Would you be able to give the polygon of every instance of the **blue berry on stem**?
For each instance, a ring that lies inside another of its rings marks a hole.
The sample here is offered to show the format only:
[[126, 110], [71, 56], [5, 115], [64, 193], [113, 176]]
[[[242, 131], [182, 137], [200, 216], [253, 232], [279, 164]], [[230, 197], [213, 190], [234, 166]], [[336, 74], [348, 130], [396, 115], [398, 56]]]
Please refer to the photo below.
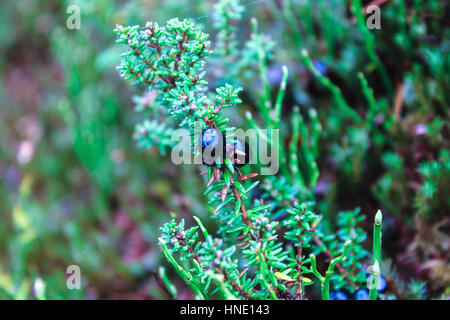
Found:
[[225, 142], [225, 136], [220, 130], [212, 128], [208, 128], [203, 131], [201, 139], [202, 151], [202, 163], [206, 165], [213, 165], [218, 157], [223, 158]]
[[380, 292], [381, 292], [385, 291], [386, 287], [387, 284], [386, 279], [383, 275], [380, 275], [379, 282], [378, 281], [378, 286], [377, 290]]

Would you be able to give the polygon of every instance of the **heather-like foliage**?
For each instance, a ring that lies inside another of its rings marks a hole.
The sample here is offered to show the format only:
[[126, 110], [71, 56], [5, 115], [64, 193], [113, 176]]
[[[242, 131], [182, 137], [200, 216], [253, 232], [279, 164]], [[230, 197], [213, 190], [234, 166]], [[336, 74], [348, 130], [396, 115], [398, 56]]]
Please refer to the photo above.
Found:
[[[237, 297], [244, 299], [305, 299], [304, 287], [314, 283], [307, 275], [318, 272], [314, 263], [311, 270], [311, 258], [305, 253], [310, 252], [315, 238], [319, 251], [325, 250], [330, 259], [334, 258], [324, 279], [319, 277], [324, 299], [329, 299], [330, 282], [340, 289], [348, 280], [354, 290], [366, 282], [361, 277], [361, 263], [368, 255], [360, 245], [365, 239], [365, 233], [355, 225], [361, 220], [356, 213], [341, 213], [338, 224], [341, 228], [337, 239], [316, 230], [320, 217], [313, 212], [314, 203], [299, 201], [311, 199], [311, 191], [317, 181], [318, 173], [314, 160], [316, 156], [318, 123], [313, 127], [312, 138], [305, 141], [300, 153], [295, 144], [300, 137], [310, 137], [308, 130], [297, 108], [292, 119], [293, 133], [291, 147], [280, 146], [284, 176], [292, 187], [298, 188], [300, 198], [294, 198], [285, 204], [282, 198], [289, 195], [281, 190], [281, 200], [272, 199], [273, 195], [251, 202], [249, 196], [258, 183], [248, 184], [257, 174], [244, 174], [230, 161], [211, 165], [205, 172], [207, 187], [204, 194], [210, 196], [210, 205], [214, 208], [212, 217], [218, 222], [218, 238], [213, 238], [202, 224], [199, 218], [195, 219], [203, 235], [203, 240], [198, 240], [197, 227], [187, 228], [184, 220], [178, 223], [174, 220], [162, 226], [159, 241], [164, 254], [172, 265], [199, 297], [207, 299], [219, 290], [224, 299]], [[223, 108], [242, 103], [237, 94], [243, 89], [235, 89], [229, 84], [217, 88], [214, 102], [209, 97], [205, 73], [202, 69], [206, 57], [210, 54], [208, 36], [199, 31], [187, 20], [171, 19], [164, 28], [149, 22], [145, 28], [117, 26], [118, 43], [127, 45], [128, 51], [123, 54], [122, 62], [118, 69], [124, 78], [136, 80], [135, 84], [143, 84], [157, 95], [157, 101], [166, 108], [168, 114], [178, 125], [190, 128], [193, 136], [196, 121], [201, 121], [203, 129], [209, 127], [226, 131], [227, 119], [220, 115]], [[279, 129], [281, 109], [287, 75], [286, 67], [278, 96], [273, 107], [268, 91], [262, 93], [260, 108], [268, 125]], [[273, 208], [280, 205], [287, 209], [278, 219], [273, 217]], [[259, 53], [259, 69], [264, 68], [267, 59]], [[263, 50], [261, 41], [254, 44], [256, 53]], [[336, 264], [340, 267], [341, 276], [333, 275]], [[305, 157], [301, 159], [305, 170], [300, 172], [301, 165], [298, 158], [301, 153]], [[261, 79], [267, 84], [266, 72], [260, 72]], [[309, 116], [314, 120], [317, 116], [313, 109]]]
[[[280, 0], [185, 0], [38, 0], [3, 1], [0, 12], [0, 191], [0, 299], [368, 299], [446, 299], [450, 296], [449, 177], [450, 122], [448, 2], [439, 0], [380, 1]], [[268, 154], [279, 155], [279, 168], [267, 175], [265, 162], [246, 159], [262, 150], [258, 145], [235, 136], [235, 129], [253, 129], [258, 142], [269, 142]], [[196, 159], [219, 140], [225, 141], [225, 158], [212, 163], [178, 164], [173, 155]], [[373, 28], [374, 14], [369, 5], [379, 6], [379, 27]], [[81, 272], [79, 287], [70, 286], [74, 269]], [[78, 9], [80, 14], [79, 28], [68, 27]], [[192, 144], [180, 143], [180, 131]]]

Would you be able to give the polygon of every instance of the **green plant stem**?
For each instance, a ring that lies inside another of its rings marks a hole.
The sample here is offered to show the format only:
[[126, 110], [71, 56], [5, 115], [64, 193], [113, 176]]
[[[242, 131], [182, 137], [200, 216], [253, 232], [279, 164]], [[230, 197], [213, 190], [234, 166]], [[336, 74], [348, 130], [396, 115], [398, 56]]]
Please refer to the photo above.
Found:
[[263, 285], [267, 291], [268, 291], [270, 296], [272, 300], [278, 300], [278, 299], [275, 293], [270, 287], [270, 286], [266, 280], [263, 275], [260, 275], [260, 279], [263, 284]]
[[274, 127], [279, 128], [279, 126], [281, 118], [282, 105], [283, 99], [285, 95], [286, 90], [286, 86], [288, 75], [288, 71], [287, 67], [283, 65], [282, 69], [283, 73], [282, 81], [281, 81], [279, 90], [277, 94], [275, 105], [275, 112]]
[[265, 277], [268, 276], [268, 272], [270, 272], [266, 263], [265, 260], [263, 253], [261, 252], [261, 248], [258, 249], [260, 250], [259, 255], [260, 266], [261, 268], [260, 279], [263, 285], [268, 292], [270, 297], [274, 300], [278, 300], [278, 299], [275, 293], [267, 281]]
[[158, 270], [159, 276], [167, 288], [169, 292], [172, 296], [173, 298], [177, 297], [177, 292], [176, 287], [172, 284], [167, 275], [166, 271], [164, 267], [160, 266]]
[[309, 117], [311, 121], [311, 150], [315, 159], [317, 159], [318, 155], [318, 145], [320, 132], [322, 131], [322, 126], [319, 120], [317, 112], [314, 108], [310, 108], [309, 111]]
[[373, 240], [373, 248], [374, 264], [378, 261], [379, 265], [380, 263], [381, 248], [382, 238], [382, 213], [379, 209], [375, 217], [374, 227]]
[[159, 238], [159, 241], [162, 247], [163, 252], [166, 258], [173, 267], [180, 277], [184, 279], [198, 297], [202, 297], [205, 300], [209, 300], [208, 294], [204, 293], [201, 287], [189, 271], [186, 270], [178, 263], [170, 252], [165, 242], [162, 238]]
[[219, 276], [210, 270], [208, 272], [209, 277], [210, 277], [216, 281], [219, 287], [219, 288], [223, 295], [226, 300], [237, 300], [237, 299], [229, 290], [226, 286], [224, 281], [223, 280], [223, 276]]
[[374, 123], [374, 119], [377, 111], [377, 105], [376, 100], [374, 96], [373, 90], [370, 87], [367, 81], [367, 80], [362, 72], [358, 72], [358, 77], [360, 81], [364, 96], [365, 96], [369, 104], [368, 113], [367, 119], [369, 123], [369, 126], [374, 127], [375, 127]]
[[369, 294], [369, 300], [376, 300], [377, 296], [377, 292], [379, 280], [381, 272], [380, 269], [381, 255], [382, 233], [382, 213], [379, 209], [375, 216], [374, 222], [373, 233], [373, 258], [374, 263], [372, 269], [372, 275]]
[[361, 118], [356, 111], [351, 108], [345, 100], [341, 91], [338, 87], [331, 82], [328, 78], [324, 76], [315, 68], [307, 50], [303, 49], [301, 53], [301, 57], [302, 61], [305, 65], [313, 74], [316, 77], [320, 84], [327, 88], [332, 94], [336, 104], [342, 111], [346, 115], [354, 121], [355, 123], [360, 124], [363, 122]]
[[209, 235], [209, 234], [207, 230], [201, 221], [197, 216], [193, 216], [193, 218], [197, 223], [198, 224], [203, 235], [206, 241], [208, 241], [211, 245], [212, 243], [212, 239]]
[[293, 10], [291, 0], [286, 0], [281, 2], [282, 7], [281, 10], [289, 27], [291, 32], [292, 32], [292, 36], [297, 48], [301, 48], [303, 46], [302, 37], [298, 24], [297, 20], [293, 13]]
[[337, 264], [343, 262], [346, 257], [351, 245], [351, 241], [347, 240], [344, 245], [342, 254], [332, 260], [331, 261], [327, 270], [324, 278], [317, 269], [316, 258], [314, 254], [310, 254], [311, 262], [311, 269], [313, 273], [319, 280], [321, 284], [321, 292], [323, 300], [330, 300], [329, 287], [330, 289], [330, 280], [335, 268]]
[[351, 245], [351, 241], [347, 240], [344, 245], [343, 251], [342, 254], [331, 261], [325, 275], [323, 291], [322, 296], [323, 296], [325, 300], [330, 300], [329, 291], [329, 283], [337, 263], [341, 263], [346, 257], [346, 255], [347, 255]]
[[[263, 90], [262, 95], [260, 98], [259, 108], [261, 112], [264, 116], [266, 123], [270, 123], [270, 112], [272, 108], [272, 105], [270, 93], [270, 86], [269, 82], [267, 78], [267, 66], [265, 57], [265, 53], [260, 46], [257, 48], [257, 54], [259, 66], [258, 68], [260, 79], [263, 85]], [[256, 18], [251, 18], [252, 30], [252, 36], [257, 36], [258, 32], [258, 24]]]
[[289, 168], [299, 187], [302, 194], [309, 194], [309, 191], [299, 169], [300, 167], [298, 156], [298, 141], [300, 137], [300, 113], [297, 105], [294, 109], [292, 116], [292, 135], [291, 140], [289, 146]]
[[[272, 141], [267, 136], [262, 129], [258, 126], [253, 118], [252, 113], [248, 111], [245, 114], [248, 121], [251, 127], [257, 131], [258, 137], [259, 138], [261, 139], [269, 145], [272, 145]], [[286, 152], [283, 144], [281, 140], [280, 142], [278, 151], [279, 153], [280, 165], [280, 169], [284, 176], [289, 177], [290, 177], [290, 175], [287, 166], [285, 165], [287, 161], [286, 156]]]
[[319, 170], [313, 154], [311, 143], [311, 138], [310, 133], [306, 124], [301, 114], [298, 115], [301, 143], [301, 148], [300, 153], [302, 157], [303, 162], [300, 164], [305, 167], [304, 172], [304, 179], [308, 188], [311, 194], [319, 176]]
[[372, 272], [370, 288], [369, 293], [369, 300], [376, 300], [378, 293], [378, 285], [380, 277], [380, 270], [378, 262], [376, 260], [372, 268]]
[[311, 269], [313, 274], [318, 278], [320, 283], [322, 284], [324, 280], [324, 278], [320, 273], [317, 268], [316, 257], [314, 254], [310, 254], [311, 264]]
[[358, 28], [363, 36], [365, 47], [368, 55], [373, 64], [375, 65], [379, 72], [383, 82], [390, 97], [394, 96], [393, 95], [393, 88], [388, 74], [384, 66], [383, 66], [376, 53], [375, 46], [376, 48], [376, 41], [374, 36], [371, 31], [367, 27], [365, 21], [366, 21], [361, 2], [361, 0], [353, 0], [351, 7], [353, 14], [356, 18]]

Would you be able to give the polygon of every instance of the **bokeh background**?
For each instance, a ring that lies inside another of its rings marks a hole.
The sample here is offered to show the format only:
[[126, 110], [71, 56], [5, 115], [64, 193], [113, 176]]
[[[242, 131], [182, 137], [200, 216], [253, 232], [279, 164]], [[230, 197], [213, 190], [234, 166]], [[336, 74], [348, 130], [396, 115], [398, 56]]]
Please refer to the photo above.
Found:
[[[115, 69], [123, 49], [116, 45], [113, 30], [116, 24], [143, 24], [151, 20], [163, 25], [170, 18], [190, 18], [215, 40], [213, 7], [216, 1], [132, 0], [128, 1], [92, 0], [2, 0], [0, 15], [0, 299], [35, 299], [40, 285], [45, 284], [45, 298], [53, 299], [168, 299], [159, 277], [160, 267], [166, 265], [157, 246], [158, 228], [172, 216], [189, 217], [195, 214], [207, 221], [210, 210], [203, 195], [202, 180], [193, 166], [176, 166], [156, 148], [140, 149], [133, 140], [133, 127], [144, 119], [134, 111], [136, 96], [144, 93], [121, 79]], [[366, 51], [363, 36], [356, 27], [347, 1], [266, 0], [242, 1], [243, 17], [237, 22], [239, 47], [244, 48], [251, 31], [250, 17], [257, 17], [260, 29], [275, 43], [269, 66], [269, 79], [276, 90], [281, 78], [281, 65], [286, 64], [291, 72], [284, 107], [285, 117], [289, 117], [293, 105], [315, 106], [325, 129], [320, 141], [319, 165], [321, 173], [316, 190], [319, 211], [331, 225], [337, 212], [358, 207], [369, 217], [363, 226], [370, 232], [372, 218], [378, 208], [382, 209], [385, 217], [383, 253], [389, 278], [398, 298], [408, 298], [409, 286], [415, 286], [416, 298], [442, 298], [450, 295], [449, 242], [450, 221], [449, 90], [449, 4], [444, 1], [382, 1], [382, 30], [376, 32], [376, 50], [392, 82], [395, 96], [389, 96]], [[363, 116], [367, 110], [357, 77], [358, 70], [365, 73], [376, 94], [391, 117], [375, 118], [382, 134], [375, 140], [367, 131], [343, 124], [333, 112], [332, 98], [300, 62], [300, 50], [307, 48], [317, 65], [342, 91], [346, 99]], [[230, 115], [236, 123], [245, 126], [244, 110], [256, 110], [253, 91], [259, 84], [244, 75], [239, 81], [244, 88], [244, 105]], [[68, 290], [66, 268], [70, 265], [81, 266], [82, 286], [80, 290]], [[81, 8], [81, 30], [69, 30], [66, 26], [67, 8], [74, 4]], [[207, 68], [213, 86], [227, 79], [216, 64], [210, 63]], [[181, 298], [192, 298], [192, 294], [181, 281], [173, 277]]]

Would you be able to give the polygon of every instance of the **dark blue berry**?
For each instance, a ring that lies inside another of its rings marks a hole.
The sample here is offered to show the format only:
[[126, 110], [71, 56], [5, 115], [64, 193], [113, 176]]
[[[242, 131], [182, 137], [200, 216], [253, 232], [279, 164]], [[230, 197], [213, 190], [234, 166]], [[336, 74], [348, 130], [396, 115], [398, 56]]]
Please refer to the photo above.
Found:
[[378, 289], [376, 289], [380, 292], [381, 292], [385, 291], [387, 283], [386, 282], [386, 278], [382, 275], [381, 274], [379, 280], [378, 285]]
[[336, 290], [331, 292], [330, 293], [330, 300], [349, 300], [349, 298], [346, 293], [340, 290]]
[[202, 151], [202, 163], [206, 165], [213, 165], [216, 161], [217, 158], [223, 159], [225, 143], [225, 136], [221, 131], [211, 128], [203, 130], [201, 139]]
[[354, 294], [354, 299], [357, 300], [369, 300], [369, 291], [366, 289], [358, 289]]

